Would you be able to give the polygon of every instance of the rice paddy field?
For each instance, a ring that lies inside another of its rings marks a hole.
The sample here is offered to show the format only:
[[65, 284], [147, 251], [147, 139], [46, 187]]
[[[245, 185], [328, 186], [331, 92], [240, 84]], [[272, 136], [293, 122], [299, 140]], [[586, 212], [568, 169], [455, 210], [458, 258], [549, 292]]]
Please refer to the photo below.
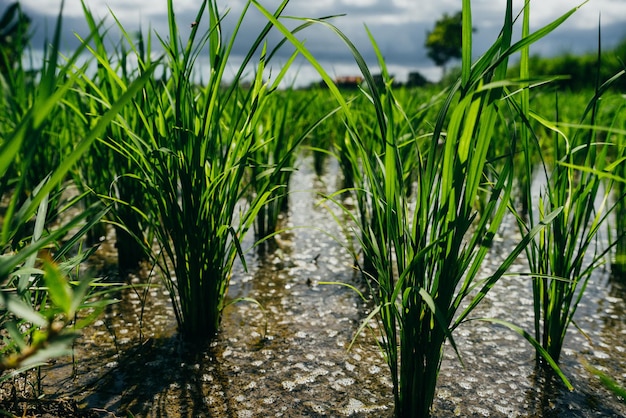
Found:
[[[530, 3], [516, 11], [509, 0], [500, 35], [482, 57], [472, 61], [471, 1], [463, 1], [463, 59], [456, 82], [411, 89], [393, 82], [374, 38], [370, 37], [379, 65], [367, 65], [359, 50], [327, 19], [282, 17], [286, 1], [273, 11], [251, 0], [235, 29], [226, 33], [215, 1], [202, 2], [189, 39], [182, 39], [170, 0], [168, 34], [130, 34], [117, 22], [117, 40], [84, 8], [91, 31], [76, 51], [60, 51], [61, 15], [41, 68], [33, 69], [2, 53], [0, 106], [0, 252], [0, 413], [6, 416], [183, 417], [333, 416], [384, 417], [626, 417], [626, 227], [626, 96], [620, 90], [624, 69], [607, 76], [602, 64], [621, 58], [598, 53], [598, 77], [582, 90], [564, 90], [557, 75], [532, 73], [531, 45], [566, 22], [575, 9], [539, 30], [529, 30]], [[363, 82], [353, 89], [340, 88], [302, 43], [308, 30], [331, 30], [359, 65]], [[232, 45], [250, 9], [268, 19], [232, 80], [226, 78]], [[297, 57], [306, 59], [320, 73], [320, 86], [295, 91], [281, 83]], [[293, 51], [289, 62], [275, 64], [273, 58], [281, 47]]]

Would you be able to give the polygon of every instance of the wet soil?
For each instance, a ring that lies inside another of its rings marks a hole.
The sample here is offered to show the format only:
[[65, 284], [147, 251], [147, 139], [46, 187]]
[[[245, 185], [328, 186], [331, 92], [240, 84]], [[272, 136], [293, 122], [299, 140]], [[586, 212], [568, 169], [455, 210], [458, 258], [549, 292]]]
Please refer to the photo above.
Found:
[[[335, 166], [322, 179], [314, 175], [310, 158], [302, 159], [291, 185], [290, 211], [283, 222], [288, 229], [277, 237], [276, 247], [263, 253], [254, 250], [248, 253], [248, 272], [238, 265], [232, 275], [229, 299], [252, 298], [259, 304], [241, 301], [226, 307], [219, 336], [210, 346], [191, 346], [179, 340], [168, 294], [153, 271], [141, 270], [127, 278], [137, 287], [115, 295], [121, 300], [85, 331], [75, 344], [73, 358], [58, 359], [42, 371], [44, 398], [70, 400], [96, 416], [179, 417], [285, 417], [346, 416], [388, 417], [393, 415], [393, 399], [388, 369], [376, 342], [379, 333], [375, 325], [355, 337], [356, 332], [372, 307], [348, 287], [323, 282], [345, 282], [365, 292], [345, 247], [346, 235], [320, 200], [320, 194], [337, 190]], [[469, 321], [456, 330], [455, 339], [463, 365], [448, 344], [442, 366], [433, 412], [434, 417], [626, 417], [625, 402], [606, 390], [582, 365], [582, 359], [606, 372], [624, 386], [626, 382], [626, 310], [624, 286], [610, 279], [608, 272], [600, 270], [594, 277], [576, 316], [579, 331], [571, 327], [560, 364], [577, 390], [572, 391], [535, 368], [534, 351], [524, 339], [504, 327], [477, 320]], [[499, 282], [474, 316], [506, 319], [532, 332], [532, 296], [527, 278], [513, 274]], [[483, 274], [487, 276], [516, 240], [513, 223], [493, 249]], [[106, 271], [115, 265], [114, 236], [108, 236], [92, 266], [95, 270]], [[521, 260], [514, 270], [526, 270]]]

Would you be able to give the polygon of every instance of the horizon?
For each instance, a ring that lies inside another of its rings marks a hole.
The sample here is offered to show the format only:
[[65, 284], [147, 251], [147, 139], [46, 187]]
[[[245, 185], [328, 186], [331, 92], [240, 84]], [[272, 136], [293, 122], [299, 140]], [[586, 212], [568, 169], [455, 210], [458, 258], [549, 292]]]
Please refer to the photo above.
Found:
[[[384, 57], [389, 71], [401, 82], [406, 81], [409, 73], [417, 71], [431, 81], [437, 81], [441, 76], [441, 70], [427, 57], [424, 45], [426, 34], [444, 13], [452, 14], [461, 9], [461, 0], [445, 0], [434, 4], [424, 1], [400, 0], [321, 0], [314, 3], [291, 0], [283, 15], [314, 17], [343, 14], [332, 21], [345, 33], [361, 52], [375, 74], [378, 64], [365, 29], [365, 24], [370, 29]], [[575, 55], [597, 51], [599, 25], [601, 30], [602, 48], [606, 50], [613, 48], [626, 37], [626, 3], [607, 0], [588, 0], [564, 24], [531, 48], [531, 54], [547, 57], [569, 53]], [[85, 4], [97, 18], [106, 18], [107, 28], [114, 25], [107, 7], [113, 12], [128, 32], [151, 29], [153, 33], [167, 33], [167, 1], [136, 0], [132, 2], [120, 0], [110, 0], [106, 3], [95, 0], [86, 0]], [[313, 54], [333, 77], [354, 76], [360, 73], [348, 49], [331, 32], [312, 27], [298, 34]], [[504, 15], [504, 4], [495, 5], [489, 0], [472, 1], [473, 26], [478, 30], [473, 36], [473, 59], [479, 56], [496, 40]], [[60, 9], [61, 0], [20, 0], [23, 10], [32, 20], [32, 26], [35, 30], [32, 44], [35, 49], [43, 48], [46, 34], [51, 32]], [[88, 32], [80, 0], [65, 0], [63, 48], [72, 49], [79, 44], [73, 32], [84, 35]], [[551, 2], [531, 2], [531, 30], [537, 29], [562, 15], [583, 2], [570, 0], [556, 0]], [[234, 67], [240, 62], [250, 43], [265, 20], [257, 11], [251, 8], [240, 32], [231, 57]], [[175, 6], [175, 12], [182, 38], [187, 36], [199, 6], [192, 0], [177, 0]], [[301, 59], [295, 64], [290, 80], [297, 86], [305, 86], [320, 79], [316, 71]], [[244, 0], [217, 1], [221, 10], [231, 9], [224, 21], [225, 32], [230, 33], [234, 19], [240, 16]], [[263, 6], [272, 10], [278, 5], [278, 0], [262, 1]], [[284, 55], [278, 54], [278, 63], [286, 61], [292, 50], [285, 48]], [[514, 13], [522, 8], [522, 1], [514, 0]], [[3, 11], [12, 1], [0, 0], [0, 7]], [[459, 64], [452, 61], [449, 69]], [[119, 39], [116, 33], [112, 39]]]

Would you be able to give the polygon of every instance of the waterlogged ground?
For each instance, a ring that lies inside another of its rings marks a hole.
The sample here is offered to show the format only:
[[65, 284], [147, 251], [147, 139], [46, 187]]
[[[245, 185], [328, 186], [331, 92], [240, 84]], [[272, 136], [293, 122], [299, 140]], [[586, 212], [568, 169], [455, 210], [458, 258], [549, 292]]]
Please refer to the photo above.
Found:
[[[351, 288], [320, 283], [339, 280], [361, 288], [348, 254], [331, 236], [345, 241], [343, 233], [325, 207], [319, 205], [319, 194], [337, 190], [334, 173], [316, 179], [310, 158], [302, 160], [293, 179], [290, 212], [285, 224], [293, 228], [279, 236], [277, 249], [264, 254], [250, 253], [248, 273], [238, 266], [232, 277], [230, 298], [254, 298], [263, 308], [251, 302], [240, 302], [225, 309], [221, 335], [211, 347], [196, 349], [179, 342], [168, 294], [159, 286], [120, 293], [121, 303], [110, 308], [77, 342], [73, 358], [60, 360], [43, 371], [44, 392], [50, 397], [72, 397], [98, 416], [126, 416], [127, 410], [136, 416], [173, 417], [279, 417], [352, 416], [387, 417], [393, 414], [393, 399], [388, 371], [375, 340], [377, 330], [366, 331], [346, 350], [369, 309]], [[571, 328], [561, 362], [576, 390], [570, 394], [561, 384], [546, 380], [535, 373], [534, 352], [522, 338], [506, 328], [479, 321], [465, 323], [454, 335], [464, 366], [460, 364], [453, 350], [447, 347], [434, 406], [435, 417], [626, 417], [626, 405], [605, 389], [582, 367], [582, 360], [605, 371], [626, 385], [626, 314], [624, 287], [610, 281], [606, 272], [598, 272], [575, 318], [585, 335]], [[501, 280], [475, 316], [498, 318], [513, 321], [527, 330], [532, 331], [532, 297], [527, 279], [512, 275]], [[502, 241], [495, 244], [487, 274], [516, 239], [512, 224]], [[105, 244], [94, 269], [115, 263]], [[143, 271], [132, 277], [135, 284], [145, 283], [151, 273]]]

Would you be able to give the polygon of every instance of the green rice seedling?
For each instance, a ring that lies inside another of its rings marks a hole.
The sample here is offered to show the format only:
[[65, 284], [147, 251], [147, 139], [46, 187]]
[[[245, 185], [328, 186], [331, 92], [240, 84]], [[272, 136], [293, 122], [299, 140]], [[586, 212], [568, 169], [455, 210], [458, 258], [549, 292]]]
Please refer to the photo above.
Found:
[[19, 2], [13, 2], [5, 9], [0, 17], [0, 74], [4, 77], [13, 73], [16, 66], [20, 66], [20, 62], [26, 49], [31, 37], [29, 31], [30, 23], [30, 19], [22, 10]]
[[[121, 109], [147, 80], [152, 70], [129, 86], [124, 94], [103, 113], [93, 120], [89, 129], [84, 129], [83, 138], [76, 143], [75, 132], [70, 130], [73, 124], [63, 127], [53, 124], [49, 121], [59, 114], [59, 106], [65, 112], [76, 115], [78, 121], [81, 116], [81, 110], [73, 106], [65, 106], [64, 100], [81, 77], [85, 77], [84, 68], [76, 68], [75, 64], [84, 49], [84, 45], [77, 50], [61, 64], [60, 46], [61, 20], [59, 16], [52, 45], [47, 52], [46, 66], [41, 69], [32, 102], [21, 115], [17, 114], [14, 121], [2, 125], [0, 148], [3, 157], [0, 161], [0, 177], [11, 176], [20, 177], [3, 183], [2, 195], [11, 195], [4, 217], [1, 238], [3, 245], [18, 241], [20, 228], [33, 216], [42, 200], [67, 179], [67, 175], [74, 164], [86, 151]], [[71, 152], [63, 156], [63, 162], [37, 180], [37, 193], [33, 193], [34, 187], [30, 188], [28, 198], [24, 198], [24, 192], [28, 187], [21, 173], [28, 172], [33, 161], [29, 156], [29, 151], [23, 153], [23, 148], [30, 148], [36, 144], [29, 142], [33, 137], [38, 137], [52, 126], [60, 130], [54, 134], [64, 137], [63, 141], [69, 142], [69, 138], [73, 138], [74, 144]], [[26, 79], [20, 76], [12, 76], [13, 79]], [[22, 66], [15, 71], [25, 71]], [[5, 276], [9, 271], [1, 271]]]
[[[371, 97], [365, 96], [350, 101], [351, 115], [359, 129], [357, 138], [348, 125], [343, 141], [335, 143], [336, 153], [339, 164], [344, 175], [344, 188], [356, 198], [360, 224], [369, 226], [359, 229], [361, 242], [367, 242], [371, 235], [384, 235], [383, 226], [376, 218], [381, 215], [370, 191], [375, 185], [370, 184], [371, 178], [379, 171], [374, 168], [382, 162], [375, 162], [388, 152], [380, 138], [380, 116], [383, 112], [370, 105]], [[395, 95], [395, 90], [390, 99], [390, 108], [386, 109], [385, 115], [395, 112], [396, 116], [387, 126], [389, 136], [397, 139], [395, 145], [399, 163], [397, 176], [399, 176], [397, 193], [402, 193], [406, 204], [410, 204], [409, 199], [415, 191], [415, 183], [419, 178], [421, 173], [416, 167], [417, 161], [423, 157], [425, 138], [429, 138], [430, 134], [418, 133], [426, 115], [438, 101], [425, 99], [423, 103], [410, 103], [410, 116], [405, 105]], [[376, 281], [379, 273], [371, 254], [364, 249], [360, 270], [369, 281]], [[366, 156], [373, 161], [364, 163]], [[390, 90], [392, 80], [388, 80]]]
[[583, 360], [583, 365], [589, 372], [598, 377], [601, 383], [608, 389], [620, 398], [623, 403], [626, 403], [626, 387], [625, 387], [614, 380], [615, 379], [603, 371], [598, 369], [587, 362]]
[[[120, 272], [136, 268], [141, 261], [148, 259], [146, 244], [149, 240], [147, 236], [150, 222], [144, 219], [145, 208], [142, 204], [145, 194], [142, 182], [136, 180], [132, 162], [125, 158], [120, 158], [116, 143], [131, 130], [136, 135], [147, 138], [152, 128], [144, 122], [135, 108], [148, 109], [157, 107], [155, 83], [148, 83], [144, 87], [141, 95], [136, 97], [132, 106], [127, 106], [121, 109], [118, 118], [124, 123], [112, 123], [107, 126], [101, 140], [92, 146], [88, 155], [81, 162], [84, 168], [77, 171], [77, 183], [85, 190], [94, 192], [94, 198], [100, 197], [112, 208], [109, 222], [115, 227], [118, 268]], [[146, 37], [140, 32], [134, 37], [127, 33], [116, 18], [117, 28], [124, 34], [120, 41], [108, 44], [107, 32], [103, 30], [103, 22], [97, 22], [90, 10], [83, 4], [85, 18], [91, 30], [93, 47], [88, 47], [97, 59], [97, 69], [91, 79], [82, 81], [81, 89], [90, 115], [101, 114], [116, 100], [123, 95], [127, 85], [150, 69], [154, 65], [160, 65], [159, 60], [153, 61], [151, 36]], [[139, 65], [131, 65], [128, 61], [134, 58]]]
[[614, 123], [613, 127], [617, 129], [617, 132], [609, 132], [610, 141], [614, 148], [614, 160], [612, 166], [614, 173], [621, 181], [614, 181], [614, 189], [613, 198], [616, 202], [613, 219], [614, 220], [615, 244], [614, 256], [612, 262], [612, 271], [615, 276], [622, 278], [626, 277], [626, 164], [623, 163], [626, 161], [626, 117], [624, 116], [626, 112], [626, 102], [623, 95], [618, 99], [620, 103], [615, 115]]
[[[613, 78], [597, 88], [576, 125], [561, 120], [560, 106], [557, 99], [555, 123], [536, 115], [532, 117], [553, 132], [552, 148], [555, 160], [552, 165], [542, 163], [546, 181], [538, 198], [526, 192], [528, 208], [537, 208], [536, 213], [529, 211], [526, 218], [518, 217], [519, 228], [525, 233], [536, 225], [536, 220], [560, 207], [561, 211], [526, 249], [533, 285], [535, 325], [535, 338], [555, 362], [559, 361], [565, 337], [594, 270], [602, 263], [611, 245], [602, 248], [597, 240], [610, 213], [617, 206], [610, 202], [611, 183], [603, 183], [603, 178], [596, 173], [603, 172], [609, 168], [608, 154], [611, 147], [606, 141], [599, 140], [597, 118], [602, 103], [600, 99], [617, 78]], [[545, 358], [542, 352], [537, 351], [537, 362], [544, 362]], [[532, 142], [526, 142], [530, 148]], [[522, 106], [529, 106], [527, 101]]]
[[259, 191], [272, 190], [266, 201], [261, 207], [255, 219], [254, 226], [257, 240], [256, 247], [261, 253], [274, 247], [273, 237], [279, 230], [279, 217], [288, 213], [288, 202], [289, 184], [299, 152], [299, 147], [312, 133], [317, 131], [334, 114], [334, 110], [317, 115], [310, 113], [311, 107], [319, 98], [316, 94], [303, 95], [292, 89], [273, 93], [269, 98], [268, 104], [258, 120], [254, 134], [255, 146], [250, 165], [250, 189], [252, 199]]
[[615, 255], [612, 264], [612, 272], [617, 277], [623, 278], [626, 274], [626, 193], [626, 188], [622, 182], [614, 188], [616, 189], [615, 196], [618, 200], [615, 210], [615, 228], [616, 238]]
[[[603, 145], [608, 145], [607, 154], [607, 162], [600, 167], [578, 165], [567, 163], [562, 163], [577, 171], [592, 173], [607, 183], [604, 187], [612, 193], [610, 200], [614, 205], [611, 209], [611, 219], [613, 223], [608, 230], [608, 244], [614, 251], [612, 262], [613, 273], [619, 276], [620, 270], [618, 257], [624, 236], [623, 216], [624, 194], [624, 145], [623, 140], [626, 130], [623, 124], [625, 108], [623, 95], [614, 94], [613, 89], [607, 89], [603, 93], [595, 117], [597, 122], [594, 127], [597, 137], [596, 141]], [[586, 107], [586, 103], [579, 104], [582, 97], [595, 96], [595, 92], [579, 92], [573, 93], [564, 92], [557, 95], [549, 102], [545, 96], [537, 96], [532, 99], [534, 105], [538, 104], [544, 109], [542, 114], [546, 114], [546, 105], [556, 109], [558, 103], [566, 103], [559, 106], [559, 115], [562, 120], [572, 120], [578, 117], [578, 109]], [[550, 167], [556, 163], [553, 146], [547, 144], [547, 140], [541, 138], [547, 132], [554, 128], [554, 124], [546, 124], [550, 127], [542, 126], [538, 129], [532, 126], [533, 137], [526, 148], [530, 149], [532, 153], [541, 157], [539, 161], [541, 167]], [[589, 125], [568, 126], [568, 130], [575, 128], [582, 130], [591, 129]], [[613, 80], [623, 77], [626, 72], [622, 71], [614, 76]], [[544, 177], [548, 176], [544, 168]], [[526, 204], [532, 203], [530, 199]], [[607, 86], [613, 85], [609, 82]], [[541, 148], [541, 152], [536, 151]]]
[[[336, 142], [343, 139], [345, 135], [345, 129], [340, 117], [334, 114], [323, 123], [319, 125], [311, 134], [307, 140], [307, 147], [312, 153], [314, 169], [317, 176], [322, 176], [327, 162], [327, 159], [333, 152]], [[305, 94], [315, 94], [318, 99], [313, 101], [309, 109], [309, 114], [312, 119], [319, 119], [328, 114], [333, 113], [336, 106], [334, 99], [326, 94], [326, 90], [317, 89], [313, 90], [307, 90]]]
[[[512, 1], [508, 1], [502, 33], [491, 48], [475, 63], [471, 63], [472, 39], [470, 1], [463, 1], [463, 64], [460, 78], [448, 92], [423, 150], [418, 147], [413, 160], [406, 161], [400, 158], [402, 146], [417, 147], [418, 135], [408, 127], [405, 131], [412, 137], [396, 137], [396, 124], [408, 124], [407, 111], [401, 107], [396, 99], [379, 50], [375, 47], [385, 82], [381, 93], [360, 53], [338, 29], [327, 22], [317, 22], [329, 28], [344, 40], [352, 52], [368, 86], [367, 95], [375, 110], [377, 132], [363, 131], [357, 117], [325, 71], [303, 45], [273, 18], [274, 23], [319, 72], [341, 107], [351, 144], [353, 157], [360, 175], [354, 178], [360, 216], [344, 208], [358, 227], [362, 251], [373, 267], [373, 274], [369, 275], [376, 306], [370, 316], [379, 318], [382, 332], [381, 345], [391, 372], [395, 402], [395, 415], [399, 417], [429, 417], [445, 342], [449, 340], [455, 349], [452, 332], [464, 322], [524, 248], [545, 226], [540, 224], [528, 232], [491, 276], [479, 278], [481, 268], [509, 204], [512, 185], [511, 150], [508, 154], [509, 161], [497, 171], [486, 158], [492, 143], [499, 106], [511, 98], [505, 87], [520, 84], [506, 79], [508, 58], [557, 28], [575, 9], [548, 25], [512, 44], [513, 22]], [[405, 173], [417, 170], [417, 183], [413, 199], [407, 199]], [[481, 188], [486, 189], [489, 197], [482, 213], [476, 213], [475, 202]], [[541, 220], [547, 224], [559, 213], [558, 209]], [[255, 6], [271, 19], [269, 14], [255, 1]], [[485, 172], [491, 172], [492, 181], [485, 181]]]
[[29, 32], [30, 20], [23, 12], [19, 3], [15, 2], [7, 7], [0, 18], [0, 64], [0, 84], [1, 90], [0, 99], [3, 111], [1, 118], [3, 125], [11, 122], [15, 113], [19, 114], [25, 110], [21, 107], [26, 103], [26, 96], [30, 90], [18, 90], [19, 86], [24, 88], [25, 80], [34, 81], [24, 68], [22, 59], [25, 55], [31, 36]]
[[[95, 246], [87, 251], [80, 251], [76, 256], [67, 257], [83, 236], [105, 213], [106, 209], [91, 207], [69, 222], [62, 224], [50, 233], [45, 232], [49, 198], [44, 196], [37, 210], [33, 233], [29, 243], [14, 254], [4, 254], [0, 264], [0, 269], [11, 272], [3, 280], [0, 294], [1, 324], [6, 333], [0, 354], [0, 382], [21, 372], [46, 363], [50, 359], [66, 354], [70, 351], [72, 343], [81, 329], [95, 320], [105, 306], [115, 302], [111, 299], [103, 298], [104, 292], [91, 292], [99, 286], [96, 279], [83, 279], [72, 272], [94, 252]], [[78, 229], [76, 233], [68, 234], [73, 229]], [[64, 243], [57, 244], [63, 238]]]
[[[219, 326], [233, 264], [238, 256], [244, 261], [240, 242], [273, 192], [275, 186], [255, 179], [258, 188], [253, 195], [248, 177], [250, 167], [260, 146], [254, 139], [272, 97], [295, 56], [293, 55], [272, 81], [264, 81], [264, 70], [272, 53], [268, 51], [265, 40], [273, 25], [268, 24], [261, 30], [232, 80], [226, 80], [225, 75], [233, 45], [250, 6], [245, 6], [228, 40], [222, 28], [222, 19], [215, 1], [202, 2], [189, 38], [181, 41], [172, 1], [168, 3], [169, 34], [167, 38], [159, 38], [166, 53], [164, 77], [151, 83], [147, 94], [151, 104], [147, 107], [140, 101], [133, 103], [137, 118], [146, 127], [138, 129], [123, 123], [124, 135], [110, 139], [109, 144], [133, 166], [128, 174], [142, 184], [146, 193], [140, 207], [132, 202], [125, 202], [148, 220], [159, 249], [150, 254], [163, 273], [165, 285], [170, 292], [180, 332], [188, 340], [205, 341], [214, 338]], [[274, 162], [260, 175], [272, 177], [289, 162], [289, 155], [284, 155], [279, 162]], [[256, 58], [254, 78], [249, 89], [241, 89], [244, 74]], [[279, 16], [287, 4], [283, 1], [272, 16]], [[197, 64], [203, 58], [208, 60], [208, 68], [201, 69]], [[99, 56], [98, 61], [106, 62], [106, 57]], [[196, 82], [198, 78], [204, 80], [203, 85]]]
[[[21, 10], [18, 2], [9, 7], [0, 24], [4, 26], [2, 31], [9, 31], [1, 36], [6, 38], [0, 49], [0, 54], [11, 63], [0, 64], [1, 69], [0, 83], [2, 94], [2, 120], [0, 129], [6, 135], [15, 130], [17, 125], [32, 108], [42, 90], [49, 91], [56, 87], [48, 82], [63, 83], [65, 78], [70, 76], [69, 71], [77, 61], [76, 55], [67, 58], [73, 65], [63, 65], [62, 60], [67, 59], [59, 53], [58, 33], [53, 33], [54, 39], [44, 43], [43, 59], [39, 62], [34, 59], [30, 44], [29, 19]], [[20, 199], [24, 200], [46, 176], [57, 168], [65, 155], [70, 154], [73, 146], [72, 136], [66, 134], [76, 127], [76, 112], [67, 110], [75, 107], [76, 94], [70, 90], [64, 93], [62, 102], [51, 108], [45, 124], [41, 129], [32, 129], [24, 139], [26, 143], [12, 162], [11, 169], [16, 173], [15, 177], [4, 177], [2, 181], [19, 177], [19, 185], [15, 190]], [[52, 192], [50, 200], [60, 195]], [[16, 15], [12, 23], [10, 11]], [[53, 187], [59, 190], [62, 184], [57, 184]], [[60, 74], [52, 74], [58, 70]], [[49, 216], [55, 215], [50, 211]]]
[[296, 147], [302, 142], [303, 136], [295, 129], [305, 132], [310, 131], [303, 126], [298, 126], [297, 121], [302, 121], [312, 102], [316, 99], [315, 95], [298, 97], [293, 88], [288, 90], [272, 95], [266, 109], [260, 116], [253, 134], [256, 143], [250, 166], [251, 173], [250, 180], [253, 192], [273, 189], [265, 204], [260, 208], [254, 223], [257, 239], [267, 238], [277, 231], [279, 215], [288, 211], [288, 204], [289, 180], [294, 169], [297, 156]]

